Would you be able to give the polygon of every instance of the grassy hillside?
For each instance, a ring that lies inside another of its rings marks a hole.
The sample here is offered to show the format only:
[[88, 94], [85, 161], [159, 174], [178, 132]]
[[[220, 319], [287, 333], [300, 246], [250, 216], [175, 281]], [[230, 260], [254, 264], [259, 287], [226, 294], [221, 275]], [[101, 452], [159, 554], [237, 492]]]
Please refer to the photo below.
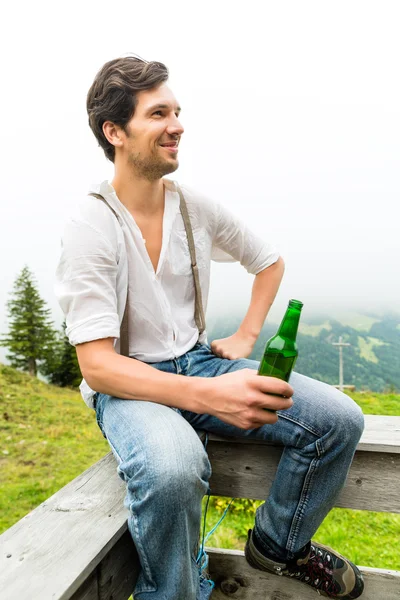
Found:
[[[400, 361], [400, 315], [391, 313], [378, 316], [374, 316], [356, 313], [348, 313], [336, 318], [331, 316], [309, 317], [309, 321], [301, 320], [297, 337], [299, 356], [295, 367], [297, 372], [334, 385], [338, 383], [339, 373], [339, 355], [337, 347], [331, 345], [342, 336], [343, 341], [350, 344], [343, 350], [344, 364], [344, 384], [354, 384], [357, 389], [365, 389], [383, 392], [389, 390], [400, 391], [400, 372], [398, 368]], [[209, 331], [210, 340], [228, 336], [238, 329], [242, 315], [232, 315], [224, 319], [215, 321]], [[261, 360], [267, 339], [276, 333], [278, 324], [268, 320], [258, 338], [251, 355], [254, 360]]]
[[[78, 392], [62, 389], [49, 385], [0, 364], [0, 479], [2, 483], [0, 491], [0, 532], [6, 529], [105, 454], [109, 449], [97, 426], [93, 411], [86, 408]], [[355, 560], [358, 564], [383, 568], [400, 569], [400, 549], [398, 542], [400, 531], [400, 515], [338, 509], [334, 509], [324, 522], [316, 536], [320, 541], [332, 545]], [[232, 506], [226, 518], [206, 544], [212, 546], [243, 549], [247, 529], [252, 527], [255, 508], [261, 503], [249, 501], [245, 504], [238, 502]], [[400, 396], [394, 394], [359, 393], [351, 395], [360, 405], [366, 414], [400, 414]], [[227, 503], [227, 499], [213, 498], [209, 508], [207, 520], [207, 532], [217, 522]]]
[[49, 385], [9, 367], [0, 365], [0, 479], [3, 483], [0, 493], [0, 532], [7, 528], [96, 461], [108, 451], [108, 445], [97, 426], [93, 412], [84, 405], [79, 393]]

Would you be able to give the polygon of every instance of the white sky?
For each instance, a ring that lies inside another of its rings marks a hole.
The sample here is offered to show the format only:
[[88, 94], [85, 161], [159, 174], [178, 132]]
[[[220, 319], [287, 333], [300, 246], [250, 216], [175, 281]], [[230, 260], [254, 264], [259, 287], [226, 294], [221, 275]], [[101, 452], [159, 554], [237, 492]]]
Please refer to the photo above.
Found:
[[[183, 108], [181, 118], [185, 131], [180, 149], [180, 168], [172, 177], [191, 185], [230, 207], [257, 232], [277, 244], [288, 266], [275, 311], [292, 297], [305, 301], [305, 313], [313, 307], [326, 312], [337, 306], [400, 307], [399, 260], [400, 60], [400, 4], [396, 1], [232, 1], [170, 2], [92, 1], [60, 3], [37, 1], [10, 4], [2, 9], [1, 70], [1, 94], [2, 138], [0, 162], [2, 170], [0, 241], [1, 263], [0, 304], [0, 332], [6, 329], [6, 300], [18, 273], [26, 263], [35, 273], [41, 294], [52, 309], [57, 325], [63, 317], [53, 294], [54, 275], [60, 252], [60, 238], [64, 222], [91, 182], [112, 178], [112, 165], [104, 158], [87, 124], [85, 99], [95, 74], [106, 61], [132, 51], [149, 60], [165, 62], [171, 72], [170, 85]], [[245, 310], [253, 279], [238, 265], [215, 265], [209, 308], [210, 315], [223, 314], [227, 305]]]

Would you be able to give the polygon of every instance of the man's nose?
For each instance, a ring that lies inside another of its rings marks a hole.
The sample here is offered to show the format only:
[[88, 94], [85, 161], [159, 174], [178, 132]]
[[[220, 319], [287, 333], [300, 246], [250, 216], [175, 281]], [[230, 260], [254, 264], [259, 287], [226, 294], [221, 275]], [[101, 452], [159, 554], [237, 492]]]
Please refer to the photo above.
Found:
[[179, 120], [178, 117], [174, 116], [175, 117], [172, 117], [168, 125], [167, 131], [171, 134], [178, 135], [182, 135], [184, 131], [184, 129]]

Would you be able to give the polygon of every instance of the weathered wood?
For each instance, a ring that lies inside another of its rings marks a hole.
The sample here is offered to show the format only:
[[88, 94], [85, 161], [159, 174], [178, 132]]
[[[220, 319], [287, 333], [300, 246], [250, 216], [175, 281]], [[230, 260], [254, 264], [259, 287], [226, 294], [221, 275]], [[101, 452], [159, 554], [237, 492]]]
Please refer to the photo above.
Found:
[[[79, 588], [72, 597], [68, 595], [65, 597], [69, 600], [99, 600], [98, 575], [97, 569], [95, 569], [89, 576], [86, 580]], [[127, 600], [127, 596], [126, 598], [123, 600]]]
[[[212, 600], [226, 600], [232, 598], [240, 600], [317, 600], [320, 596], [308, 586], [292, 579], [262, 572], [249, 566], [242, 551], [224, 550], [207, 548], [210, 559], [209, 568], [211, 578], [217, 583], [212, 595]], [[365, 579], [365, 589], [361, 600], [400, 600], [400, 572], [373, 569], [361, 568]]]
[[[0, 536], [0, 590], [7, 590], [6, 600], [20, 600], [25, 597], [31, 600], [126, 600], [132, 589], [137, 568], [137, 558], [127, 530], [127, 511], [122, 504], [126, 486], [117, 476], [114, 457], [110, 453]], [[375, 417], [367, 420], [367, 426], [354, 460], [346, 487], [339, 500], [339, 506], [400, 512], [399, 470], [400, 464], [400, 419], [392, 417]], [[221, 440], [211, 435], [208, 447], [213, 468], [211, 487], [213, 494], [265, 499], [279, 459], [281, 448], [261, 443], [245, 443], [241, 440]], [[380, 432], [381, 425], [386, 433]]]
[[99, 575], [99, 600], [126, 600], [132, 594], [140, 567], [137, 553], [129, 532], [127, 530], [122, 537], [102, 561], [98, 567]]
[[7, 600], [20, 600], [25, 597], [32, 599], [49, 600], [70, 598], [79, 588], [126, 530], [127, 512], [123, 505], [124, 483], [117, 477], [115, 462], [112, 455], [108, 454], [0, 536], [0, 589], [7, 589]]
[[[361, 438], [357, 447], [357, 451], [383, 452], [394, 453], [400, 453], [400, 416], [364, 415], [365, 423], [365, 428]], [[254, 443], [254, 440], [243, 438], [232, 438], [238, 444], [245, 445]], [[220, 442], [224, 443], [228, 438], [210, 434], [209, 437], [210, 441]], [[277, 447], [269, 442], [258, 441], [256, 444]]]
[[399, 479], [400, 467], [400, 454], [361, 452], [356, 452], [349, 473], [346, 484], [335, 505], [340, 507], [367, 510], [371, 511], [400, 513], [400, 483]]
[[132, 593], [134, 588], [139, 570], [139, 563], [137, 553], [131, 537], [127, 529], [122, 536], [110, 550], [97, 567], [89, 576], [71, 598], [67, 593], [66, 597], [70, 600], [127, 600]]
[[[279, 447], [255, 443], [249, 443], [243, 444], [236, 441], [217, 441], [210, 438], [207, 448], [213, 471], [210, 481], [211, 495], [230, 496], [240, 498], [265, 499], [272, 484], [282, 451]], [[336, 506], [377, 511], [400, 512], [400, 484], [399, 480], [400, 466], [400, 454], [394, 454], [357, 451], [347, 479], [346, 485], [337, 502]]]
[[365, 429], [357, 449], [365, 451], [378, 452], [400, 453], [400, 416], [365, 415]]

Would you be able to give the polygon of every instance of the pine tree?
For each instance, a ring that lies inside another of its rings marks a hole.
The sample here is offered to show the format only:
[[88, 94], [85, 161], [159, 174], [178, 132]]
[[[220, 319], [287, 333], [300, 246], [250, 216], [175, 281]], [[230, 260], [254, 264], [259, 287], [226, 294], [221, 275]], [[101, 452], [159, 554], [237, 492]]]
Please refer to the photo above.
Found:
[[37, 372], [41, 370], [41, 365], [50, 359], [54, 352], [56, 341], [56, 332], [50, 317], [51, 311], [45, 307], [45, 302], [39, 295], [33, 275], [26, 265], [15, 281], [11, 297], [7, 304], [9, 323], [9, 331], [0, 341], [0, 345], [8, 348], [9, 352], [6, 356], [12, 367], [28, 372], [33, 376], [37, 376]]
[[65, 333], [66, 327], [66, 322], [64, 318], [62, 330], [57, 343], [56, 348], [51, 361], [47, 361], [44, 374], [47, 375], [50, 382], [61, 387], [70, 387], [77, 388], [81, 382], [82, 376], [77, 358], [75, 347], [70, 344], [68, 338]]

